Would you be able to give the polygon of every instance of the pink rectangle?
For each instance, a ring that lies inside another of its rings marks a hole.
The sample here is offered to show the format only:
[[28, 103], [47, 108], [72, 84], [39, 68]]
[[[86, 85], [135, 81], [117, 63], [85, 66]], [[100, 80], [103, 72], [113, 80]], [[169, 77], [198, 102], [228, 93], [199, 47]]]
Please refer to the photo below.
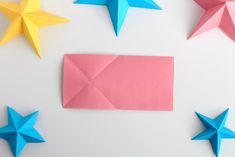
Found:
[[66, 108], [93, 109], [104, 109], [137, 110], [152, 110], [173, 111], [173, 96], [174, 74], [174, 57], [161, 57], [139, 56], [127, 56], [105, 55], [91, 55], [69, 54], [64, 56], [63, 90], [63, 106]]

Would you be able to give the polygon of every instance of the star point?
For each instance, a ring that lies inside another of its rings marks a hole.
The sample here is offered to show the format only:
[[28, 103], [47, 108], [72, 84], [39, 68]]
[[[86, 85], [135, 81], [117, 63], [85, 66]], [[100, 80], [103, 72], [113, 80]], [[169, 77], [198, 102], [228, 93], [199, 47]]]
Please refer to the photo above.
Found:
[[24, 117], [22, 116], [13, 109], [9, 107], [7, 108], [8, 114], [8, 125], [4, 127], [0, 128], [0, 138], [1, 138], [7, 141], [9, 145], [14, 156], [14, 157], [18, 157], [24, 148], [27, 143], [38, 143], [45, 142], [45, 141], [42, 136], [38, 133], [34, 127], [38, 114], [38, 112], [35, 112], [29, 115]]
[[235, 138], [235, 132], [225, 127], [225, 125], [228, 115], [229, 109], [226, 110], [214, 119], [209, 118], [199, 113], [196, 113], [196, 114], [200, 120], [206, 128], [206, 129], [191, 139], [194, 140], [209, 140], [211, 144], [214, 154], [218, 157], [220, 153], [221, 140], [224, 139]]
[[205, 11], [200, 20], [187, 39], [190, 39], [203, 33], [215, 28], [219, 28], [226, 34], [234, 41], [235, 41], [235, 11], [234, 13], [235, 5], [235, 0], [229, 0], [231, 1], [225, 0], [195, 0]]
[[67, 22], [68, 20], [64, 18], [56, 16], [46, 12], [40, 10], [40, 0], [22, 0], [19, 4], [14, 2], [0, 2], [0, 10], [3, 14], [9, 18], [10, 22], [5, 34], [0, 42], [0, 46], [6, 43], [20, 35], [23, 34], [32, 47], [35, 51], [39, 58], [42, 58], [42, 54], [40, 48], [39, 35], [39, 28], [47, 26], [49, 26], [61, 23]]
[[161, 8], [152, 0], [77, 0], [73, 3], [78, 4], [82, 4], [101, 5], [105, 5], [108, 9], [110, 16], [115, 32], [116, 36], [120, 35], [119, 34], [126, 17], [129, 7], [134, 7], [141, 8], [152, 9], [161, 10]]

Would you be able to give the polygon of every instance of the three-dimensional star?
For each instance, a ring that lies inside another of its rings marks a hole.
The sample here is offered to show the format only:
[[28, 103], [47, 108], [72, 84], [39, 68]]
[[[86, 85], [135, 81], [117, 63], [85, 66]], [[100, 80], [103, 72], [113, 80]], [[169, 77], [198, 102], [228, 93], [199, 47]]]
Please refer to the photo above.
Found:
[[195, 0], [200, 6], [206, 10], [204, 14], [201, 18], [199, 22], [192, 32], [190, 36], [187, 38], [191, 38], [194, 37], [198, 35], [214, 28], [218, 27], [226, 33], [229, 37], [235, 41], [235, 11], [234, 13], [235, 5], [235, 0]]
[[192, 140], [210, 140], [210, 142], [212, 146], [214, 154], [218, 157], [220, 152], [221, 141], [222, 139], [235, 138], [235, 132], [225, 127], [225, 125], [227, 118], [229, 109], [228, 109], [214, 119], [211, 119], [199, 113], [196, 113], [200, 120], [206, 128], [205, 130], [193, 138]]
[[36, 52], [39, 57], [42, 57], [41, 53], [39, 41], [39, 28], [65, 22], [68, 20], [64, 18], [63, 18], [47, 13], [43, 11], [40, 11], [40, 0], [22, 0], [20, 4], [13, 2], [0, 2], [0, 10], [3, 14], [9, 18], [10, 22], [10, 24], [6, 32], [6, 33], [0, 43], [1, 45], [13, 39], [21, 34], [23, 34]]
[[154, 9], [161, 10], [161, 8], [152, 0], [76, 0], [75, 3], [76, 4], [88, 4], [99, 5], [103, 5], [107, 6], [115, 31], [116, 35], [118, 35], [125, 19], [129, 7], [136, 7], [141, 8]]
[[9, 107], [8, 108], [8, 125], [4, 127], [0, 128], [0, 138], [1, 138], [7, 141], [10, 146], [12, 152], [14, 156], [14, 157], [18, 157], [22, 151], [24, 147], [27, 143], [38, 143], [45, 142], [45, 141], [39, 134], [34, 127], [38, 114], [38, 112], [35, 112], [25, 117], [24, 117], [19, 114], [13, 109]]

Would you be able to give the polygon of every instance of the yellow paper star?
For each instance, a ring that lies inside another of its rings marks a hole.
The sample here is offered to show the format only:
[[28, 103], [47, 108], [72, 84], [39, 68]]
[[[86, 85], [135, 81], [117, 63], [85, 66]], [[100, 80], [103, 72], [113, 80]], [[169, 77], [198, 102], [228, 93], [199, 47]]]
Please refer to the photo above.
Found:
[[67, 19], [52, 15], [52, 14], [47, 13], [40, 10], [40, 0], [22, 0], [20, 4], [13, 2], [0, 2], [0, 10], [4, 15], [8, 17], [11, 22], [6, 32], [6, 33], [0, 43], [1, 45], [22, 34], [24, 35], [39, 57], [41, 58], [41, 53], [39, 41], [39, 35], [38, 35], [40, 26], [41, 27], [48, 26], [68, 21]]

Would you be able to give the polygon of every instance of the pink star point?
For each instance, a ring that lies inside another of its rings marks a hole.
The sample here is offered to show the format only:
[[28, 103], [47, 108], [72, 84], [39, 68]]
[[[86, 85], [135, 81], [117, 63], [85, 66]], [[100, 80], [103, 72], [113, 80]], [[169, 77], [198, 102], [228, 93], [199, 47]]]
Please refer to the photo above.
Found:
[[188, 39], [192, 38], [200, 34], [208, 31], [215, 28], [219, 28], [223, 31], [232, 39], [235, 41], [235, 0], [195, 0], [195, 2], [199, 4], [201, 7], [205, 9], [205, 13], [202, 16], [199, 22], [194, 29]]

